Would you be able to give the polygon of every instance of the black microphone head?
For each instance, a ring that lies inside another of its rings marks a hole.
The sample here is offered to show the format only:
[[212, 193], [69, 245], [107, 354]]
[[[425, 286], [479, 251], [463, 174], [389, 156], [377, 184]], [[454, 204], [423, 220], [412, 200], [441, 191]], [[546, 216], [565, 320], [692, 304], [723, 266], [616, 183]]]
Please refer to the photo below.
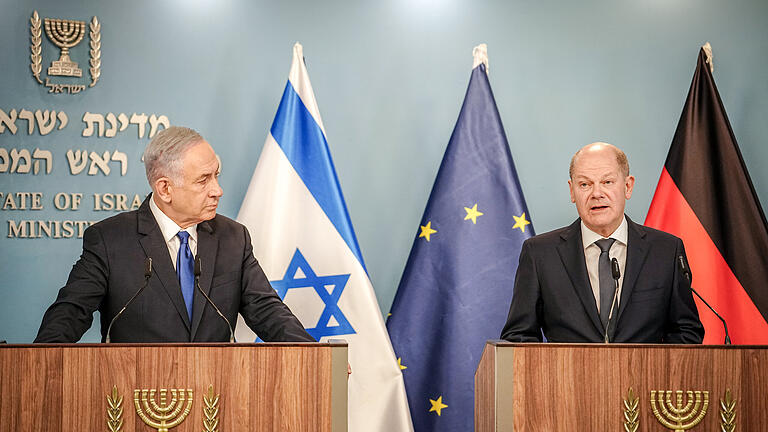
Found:
[[194, 263], [194, 267], [193, 272], [195, 277], [199, 277], [201, 274], [201, 261], [199, 255], [195, 257]]
[[152, 271], [152, 259], [151, 257], [147, 257], [145, 261], [145, 273], [144, 271], [145, 278], [147, 278], [151, 277]]
[[616, 258], [612, 258], [611, 265], [612, 273], [612, 277], [617, 281], [620, 277], [621, 273], [619, 264], [617, 259]]

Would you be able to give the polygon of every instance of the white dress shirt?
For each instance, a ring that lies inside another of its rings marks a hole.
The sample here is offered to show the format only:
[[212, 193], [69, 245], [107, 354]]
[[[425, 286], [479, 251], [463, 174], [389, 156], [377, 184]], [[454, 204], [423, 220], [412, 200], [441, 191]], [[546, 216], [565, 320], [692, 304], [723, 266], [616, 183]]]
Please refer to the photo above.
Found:
[[[154, 200], [154, 193], [149, 204], [154, 217], [158, 224], [169, 251], [172, 262], [175, 270], [177, 257], [181, 241], [177, 235], [182, 229], [158, 207]], [[185, 229], [189, 234], [188, 243], [193, 256], [196, 256], [197, 248], [197, 223]]]
[[[595, 241], [606, 238], [589, 229], [582, 220], [581, 227], [582, 241], [587, 269], [592, 290], [599, 313], [600, 307], [600, 295], [598, 261], [601, 251], [599, 246], [595, 245]], [[609, 259], [616, 258], [619, 264], [621, 275], [619, 281], [619, 290], [616, 301], [617, 306], [621, 297], [626, 264], [628, 227], [625, 215], [620, 225], [608, 238], [612, 238], [616, 240], [611, 247], [609, 251]]]

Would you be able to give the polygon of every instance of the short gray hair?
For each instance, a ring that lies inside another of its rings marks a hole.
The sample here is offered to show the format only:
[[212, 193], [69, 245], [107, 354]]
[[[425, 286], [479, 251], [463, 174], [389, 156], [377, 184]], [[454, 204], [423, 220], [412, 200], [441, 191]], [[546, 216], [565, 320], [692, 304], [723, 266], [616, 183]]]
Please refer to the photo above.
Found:
[[202, 136], [194, 130], [186, 127], [172, 126], [158, 133], [150, 142], [144, 151], [143, 158], [148, 182], [152, 187], [156, 180], [162, 177], [169, 177], [173, 182], [178, 183], [182, 180], [183, 170], [182, 162], [183, 154], [190, 148], [204, 140]]
[[603, 142], [594, 142], [581, 148], [575, 153], [571, 159], [569, 167], [569, 178], [573, 179], [573, 172], [576, 161], [583, 151], [594, 146], [604, 146], [613, 150], [616, 156], [616, 161], [619, 168], [624, 177], [628, 177], [630, 173], [628, 159], [625, 153], [617, 147], [611, 144]]

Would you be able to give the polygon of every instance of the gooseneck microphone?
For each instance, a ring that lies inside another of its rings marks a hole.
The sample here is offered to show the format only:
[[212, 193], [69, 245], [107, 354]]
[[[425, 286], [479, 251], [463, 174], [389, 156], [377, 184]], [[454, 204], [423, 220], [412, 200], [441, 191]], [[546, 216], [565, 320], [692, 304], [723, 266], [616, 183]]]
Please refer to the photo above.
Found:
[[612, 301], [608, 319], [604, 333], [604, 343], [610, 343], [608, 331], [610, 327], [612, 318], [615, 308], [619, 287], [619, 281], [621, 274], [620, 267], [618, 262], [616, 258], [612, 258], [611, 264], [612, 276], [614, 280], [615, 284], [615, 289]]
[[110, 343], [111, 341], [110, 335], [112, 326], [115, 322], [132, 302], [136, 299], [139, 294], [145, 289], [152, 274], [152, 257], [146, 257], [144, 264], [144, 282], [140, 289], [135, 293], [115, 316], [111, 320], [106, 333], [105, 339], [105, 343]]
[[729, 346], [731, 343], [731, 338], [730, 340], [727, 323], [704, 298], [690, 285], [692, 280], [692, 276], [686, 260], [682, 255], [678, 255], [678, 265], [680, 270], [689, 282], [690, 288], [693, 293], [715, 314], [717, 318], [721, 321], [724, 328], [725, 335], [724, 344]]
[[226, 323], [229, 329], [230, 333], [230, 343], [234, 343], [235, 341], [233, 329], [228, 319], [224, 316], [220, 310], [214, 303], [206, 293], [201, 289], [199, 284], [199, 280], [201, 273], [201, 260], [199, 255], [195, 257], [193, 274], [194, 272], [194, 280], [196, 289], [202, 294], [207, 301], [214, 309], [218, 314]]

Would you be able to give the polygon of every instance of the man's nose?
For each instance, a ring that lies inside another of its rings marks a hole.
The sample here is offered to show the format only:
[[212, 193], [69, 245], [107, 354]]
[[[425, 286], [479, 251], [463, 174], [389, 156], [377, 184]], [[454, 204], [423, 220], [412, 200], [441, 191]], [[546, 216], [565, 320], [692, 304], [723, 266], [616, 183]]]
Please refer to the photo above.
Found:
[[221, 197], [223, 194], [223, 190], [220, 185], [217, 178], [214, 177], [212, 184], [212, 186], [210, 192], [210, 196], [215, 197]]
[[594, 198], [602, 198], [604, 195], [604, 191], [602, 187], [599, 183], [595, 183], [592, 188], [591, 195]]

